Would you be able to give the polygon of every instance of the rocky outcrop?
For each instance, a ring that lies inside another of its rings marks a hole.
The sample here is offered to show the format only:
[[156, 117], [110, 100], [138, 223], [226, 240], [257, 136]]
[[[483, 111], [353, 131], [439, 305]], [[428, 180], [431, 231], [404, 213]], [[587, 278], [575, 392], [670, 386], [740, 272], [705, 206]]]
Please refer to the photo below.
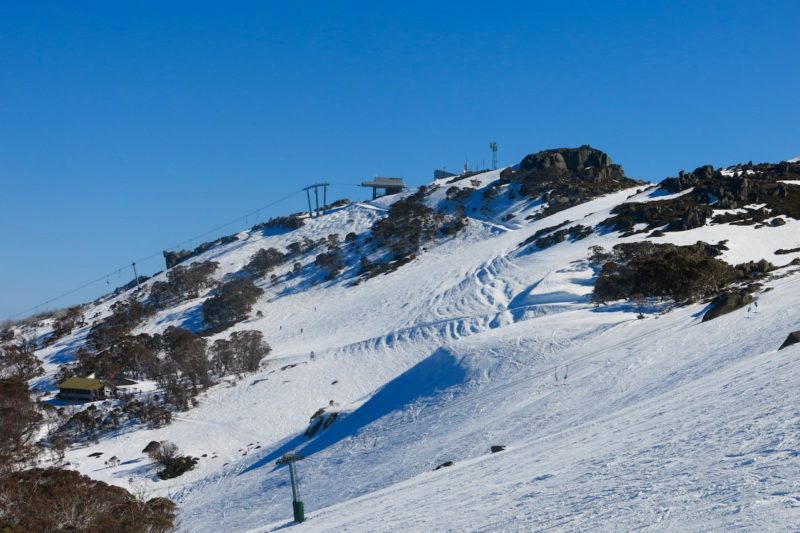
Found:
[[605, 194], [632, 187], [644, 183], [626, 177], [621, 166], [613, 163], [609, 155], [588, 145], [575, 148], [561, 148], [547, 150], [526, 156], [520, 163], [516, 170], [506, 169], [501, 174], [501, 183], [519, 183], [519, 194], [540, 199], [547, 204], [540, 214], [540, 218]]
[[796, 331], [789, 334], [784, 342], [780, 347], [779, 350], [786, 348], [795, 344], [800, 343], [800, 331]]
[[[677, 193], [692, 190], [676, 198], [637, 203], [633, 202], [622, 204], [612, 211], [613, 216], [600, 223], [616, 231], [633, 233], [634, 225], [644, 223], [647, 227], [641, 230], [684, 231], [703, 226], [709, 223], [720, 224], [781, 226], [786, 223], [785, 217], [800, 219], [800, 186], [784, 183], [783, 180], [800, 180], [800, 163], [761, 164], [755, 165], [750, 163], [721, 171], [707, 165], [698, 168], [688, 174], [682, 171], [676, 176], [661, 181], [660, 188], [669, 193]], [[713, 209], [729, 211], [714, 214]]]
[[745, 289], [746, 290], [728, 291], [721, 294], [712, 301], [711, 309], [705, 313], [702, 319], [703, 322], [713, 319], [741, 308], [752, 303], [753, 299], [749, 291]]

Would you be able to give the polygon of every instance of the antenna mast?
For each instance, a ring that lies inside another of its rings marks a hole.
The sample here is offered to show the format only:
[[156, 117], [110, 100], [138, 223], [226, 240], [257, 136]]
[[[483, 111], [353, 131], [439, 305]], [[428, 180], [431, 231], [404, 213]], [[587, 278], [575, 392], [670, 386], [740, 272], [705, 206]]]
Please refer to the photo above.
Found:
[[489, 146], [492, 151], [492, 169], [495, 170], [497, 169], [497, 161], [498, 145], [496, 142], [492, 142]]

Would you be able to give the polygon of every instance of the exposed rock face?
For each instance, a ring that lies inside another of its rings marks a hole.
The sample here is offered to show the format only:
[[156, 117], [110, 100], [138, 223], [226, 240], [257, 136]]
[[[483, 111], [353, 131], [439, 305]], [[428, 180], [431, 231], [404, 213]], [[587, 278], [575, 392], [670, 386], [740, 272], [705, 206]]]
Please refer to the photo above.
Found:
[[698, 202], [707, 203], [712, 198], [716, 199], [716, 207], [722, 209], [735, 209], [751, 203], [766, 203], [772, 215], [783, 214], [797, 218], [800, 213], [800, 203], [798, 199], [799, 187], [781, 182], [785, 180], [800, 180], [800, 163], [791, 163], [783, 162], [776, 164], [755, 164], [738, 165], [725, 173], [708, 165], [700, 167], [688, 174], [680, 172], [678, 177], [665, 179], [661, 184], [662, 189], [675, 193], [694, 187], [692, 195]]
[[780, 350], [795, 344], [800, 343], [800, 331], [796, 331], [789, 334], [784, 342], [779, 349]]
[[725, 292], [716, 297], [712, 302], [712, 307], [703, 317], [703, 322], [713, 319], [748, 305], [754, 301], [748, 290], [742, 290], [740, 291], [733, 291]]
[[[783, 183], [784, 180], [800, 180], [800, 163], [782, 163], [777, 164], [739, 165], [724, 172], [707, 165], [698, 168], [688, 174], [681, 171], [677, 177], [666, 178], [659, 186], [669, 193], [678, 193], [693, 188], [691, 192], [673, 199], [650, 202], [621, 204], [612, 211], [613, 216], [600, 224], [618, 231], [633, 233], [634, 224], [647, 223], [647, 228], [641, 231], [660, 229], [664, 231], [683, 231], [700, 227], [708, 223], [717, 224], [729, 223], [739, 225], [768, 224], [772, 226], [784, 225], [786, 221], [781, 216], [800, 219], [800, 186]], [[738, 210], [734, 212], [713, 214], [713, 209]], [[765, 204], [755, 207], [751, 204]]]
[[561, 148], [547, 150], [526, 156], [520, 163], [517, 171], [508, 169], [501, 174], [501, 180], [508, 182], [519, 182], [521, 195], [539, 197], [548, 203], [541, 216], [546, 216], [561, 210], [587, 201], [599, 196], [643, 183], [626, 177], [621, 166], [613, 164], [608, 154], [587, 145], [576, 148]]
[[526, 156], [519, 165], [522, 171], [535, 170], [540, 170], [552, 168], [562, 171], [568, 171], [574, 174], [585, 174], [595, 176], [599, 178], [624, 177], [624, 173], [619, 165], [613, 165], [609, 154], [585, 145], [578, 148], [561, 148], [547, 150]]
[[438, 470], [442, 468], [454, 466], [454, 462], [452, 461], [447, 461], [437, 466], [434, 470]]
[[500, 452], [505, 451], [506, 447], [505, 445], [492, 445], [490, 449], [491, 453], [496, 453]]

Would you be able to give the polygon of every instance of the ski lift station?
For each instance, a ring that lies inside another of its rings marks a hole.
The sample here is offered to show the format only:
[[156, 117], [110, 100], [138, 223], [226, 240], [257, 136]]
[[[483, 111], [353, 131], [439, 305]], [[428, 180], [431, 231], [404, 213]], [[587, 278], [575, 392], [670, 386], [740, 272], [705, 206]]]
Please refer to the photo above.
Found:
[[[360, 186], [374, 189], [373, 190], [372, 200], [382, 196], [395, 194], [401, 192], [406, 187], [403, 178], [382, 177], [377, 177], [370, 181], [365, 181]], [[379, 190], [383, 190], [383, 194], [379, 194]]]

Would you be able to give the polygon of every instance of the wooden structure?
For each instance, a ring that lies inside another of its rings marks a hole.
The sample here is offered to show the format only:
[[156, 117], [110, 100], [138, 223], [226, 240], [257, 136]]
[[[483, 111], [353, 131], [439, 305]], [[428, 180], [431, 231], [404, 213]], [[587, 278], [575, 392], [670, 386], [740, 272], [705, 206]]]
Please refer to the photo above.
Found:
[[[406, 187], [403, 178], [377, 177], [370, 181], [366, 181], [362, 182], [361, 186], [371, 188], [373, 189], [372, 199], [375, 199], [380, 196], [390, 195], [399, 193]], [[378, 194], [378, 190], [383, 190], [383, 194]]]
[[59, 391], [58, 398], [65, 400], [73, 400], [90, 402], [104, 399], [115, 396], [117, 387], [106, 380], [91, 378], [85, 378], [71, 377], [58, 385]]

